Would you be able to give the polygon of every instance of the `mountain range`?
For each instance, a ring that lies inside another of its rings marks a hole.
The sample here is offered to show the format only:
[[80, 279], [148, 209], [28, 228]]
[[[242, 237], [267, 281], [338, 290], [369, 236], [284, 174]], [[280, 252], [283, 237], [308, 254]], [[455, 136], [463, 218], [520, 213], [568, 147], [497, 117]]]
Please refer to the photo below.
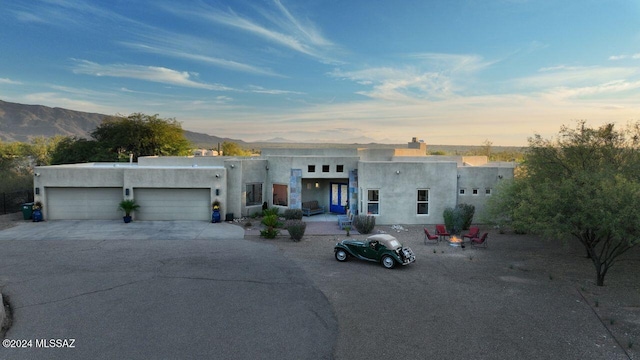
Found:
[[[41, 136], [46, 137], [52, 137], [58, 135], [82, 138], [91, 138], [90, 133], [109, 115], [83, 112], [55, 107], [53, 108], [41, 105], [30, 105], [0, 101], [0, 141], [11, 142], [15, 141], [24, 142], [29, 142], [32, 138]], [[185, 137], [198, 147], [210, 147], [225, 141], [231, 141], [242, 145], [247, 143], [240, 140], [219, 137], [201, 133], [184, 130]]]

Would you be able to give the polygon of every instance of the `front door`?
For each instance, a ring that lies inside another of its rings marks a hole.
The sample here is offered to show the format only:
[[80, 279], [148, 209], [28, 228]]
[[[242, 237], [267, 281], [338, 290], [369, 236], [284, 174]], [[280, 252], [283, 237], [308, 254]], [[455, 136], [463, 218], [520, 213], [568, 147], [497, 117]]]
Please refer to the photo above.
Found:
[[331, 183], [330, 206], [330, 213], [345, 214], [346, 212], [346, 207], [348, 204], [348, 184], [336, 183]]

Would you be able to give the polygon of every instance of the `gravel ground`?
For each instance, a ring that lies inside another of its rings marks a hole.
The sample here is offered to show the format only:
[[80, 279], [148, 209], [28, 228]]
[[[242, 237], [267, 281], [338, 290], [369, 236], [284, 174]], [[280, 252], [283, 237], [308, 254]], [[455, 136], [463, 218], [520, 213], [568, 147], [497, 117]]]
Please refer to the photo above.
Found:
[[0, 215], [0, 230], [6, 229], [14, 226], [21, 222], [24, 222], [22, 213], [20, 212], [18, 213], [14, 213], [2, 215]]
[[[269, 242], [279, 247], [287, 257], [303, 268], [332, 304], [340, 325], [340, 334], [334, 355], [336, 359], [379, 358], [385, 353], [393, 357], [474, 358], [497, 359], [520, 358], [640, 359], [640, 246], [630, 250], [607, 274], [604, 287], [595, 286], [595, 270], [578, 242], [541, 241], [537, 236], [490, 233], [488, 249], [454, 248], [445, 243], [437, 245], [423, 243], [423, 226], [404, 226], [399, 231], [389, 226], [378, 226], [375, 231], [388, 232], [413, 249], [417, 259], [416, 263], [392, 270], [383, 269], [380, 265], [354, 260], [339, 264], [333, 257], [333, 245], [345, 235], [306, 235], [301, 242], [292, 242], [285, 235], [269, 241], [254, 235], [244, 236], [252, 241]], [[369, 336], [384, 337], [384, 341], [365, 341]], [[403, 326], [401, 313], [409, 314], [408, 322]]]

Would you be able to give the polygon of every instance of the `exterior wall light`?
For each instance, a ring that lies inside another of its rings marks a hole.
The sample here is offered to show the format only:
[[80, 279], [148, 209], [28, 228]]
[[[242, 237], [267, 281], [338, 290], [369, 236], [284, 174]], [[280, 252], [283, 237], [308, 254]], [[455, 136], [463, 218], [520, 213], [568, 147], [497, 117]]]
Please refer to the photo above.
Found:
[[218, 196], [220, 195], [220, 189], [216, 189], [215, 191], [215, 195]]
[[35, 189], [35, 194], [38, 195], [40, 194], [40, 189], [41, 188], [37, 187]]
[[315, 188], [319, 188], [319, 182], [315, 182]]
[[130, 190], [131, 189], [127, 188], [125, 190], [125, 195], [128, 196], [130, 195]]
[[401, 173], [400, 170], [397, 170], [396, 173], [398, 175]]

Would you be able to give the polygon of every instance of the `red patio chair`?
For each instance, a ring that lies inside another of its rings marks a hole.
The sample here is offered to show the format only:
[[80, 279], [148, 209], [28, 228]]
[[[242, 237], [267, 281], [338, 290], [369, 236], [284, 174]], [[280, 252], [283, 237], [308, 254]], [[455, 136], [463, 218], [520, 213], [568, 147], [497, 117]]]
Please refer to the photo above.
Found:
[[437, 224], [439, 225], [436, 225], [436, 235], [440, 237], [441, 238], [446, 237], [450, 237], [451, 235], [451, 234], [447, 232], [445, 225], [441, 224]]
[[473, 238], [478, 237], [480, 229], [478, 228], [480, 227], [473, 226], [469, 228], [469, 233], [463, 235], [463, 241], [465, 238], [469, 238], [470, 240]]
[[427, 241], [430, 240], [435, 240], [436, 244], [440, 243], [439, 242], [440, 237], [437, 235], [432, 235], [428, 232], [427, 228], [424, 228], [425, 237], [424, 238], [424, 243], [427, 244]]
[[488, 246], [488, 233], [485, 233], [481, 236], [483, 237], [475, 237], [471, 239], [471, 245], [474, 247], [482, 247], [487, 248]]

